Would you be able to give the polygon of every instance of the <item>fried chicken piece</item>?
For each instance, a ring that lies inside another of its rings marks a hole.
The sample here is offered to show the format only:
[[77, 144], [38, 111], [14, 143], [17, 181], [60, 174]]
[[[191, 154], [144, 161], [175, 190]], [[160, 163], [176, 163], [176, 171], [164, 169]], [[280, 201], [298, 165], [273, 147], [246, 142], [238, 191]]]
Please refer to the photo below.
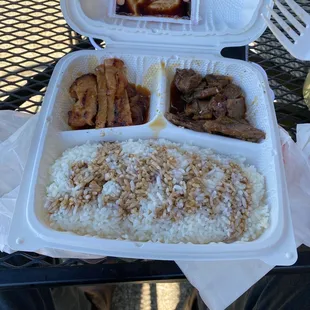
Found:
[[[107, 83], [107, 124], [110, 128], [116, 125], [114, 123], [115, 119], [115, 107], [116, 107], [115, 103], [116, 99], [120, 99], [125, 96], [125, 92], [128, 82], [126, 77], [124, 63], [122, 60], [113, 58], [115, 59], [107, 59], [104, 61], [105, 71], [105, 75]], [[122, 100], [126, 105], [126, 99]], [[128, 100], [128, 96], [126, 94], [127, 98]], [[116, 112], [119, 113], [119, 111]], [[119, 102], [118, 105], [119, 107]], [[129, 107], [129, 102], [128, 105]]]
[[73, 105], [72, 109], [68, 113], [68, 124], [73, 128], [78, 129], [83, 128], [89, 126], [94, 126], [93, 120], [96, 115], [97, 111], [97, 85], [96, 76], [93, 74], [86, 74], [76, 79], [70, 88], [69, 92], [72, 98], [76, 99], [76, 101]]
[[107, 82], [105, 74], [105, 66], [101, 65], [96, 68], [96, 73], [98, 88], [98, 112], [96, 118], [96, 128], [103, 128], [106, 126], [107, 118], [108, 105], [107, 86]]

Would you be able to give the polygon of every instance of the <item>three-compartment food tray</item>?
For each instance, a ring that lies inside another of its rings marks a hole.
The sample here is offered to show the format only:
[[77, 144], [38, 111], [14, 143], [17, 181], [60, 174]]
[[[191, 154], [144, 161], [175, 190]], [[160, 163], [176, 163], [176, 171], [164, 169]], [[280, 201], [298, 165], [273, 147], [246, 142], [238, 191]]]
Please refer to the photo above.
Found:
[[[238, 28], [237, 20], [244, 12], [239, 11], [237, 4], [244, 1], [235, 0], [228, 24], [233, 23], [230, 28], [216, 22], [217, 6], [223, 2], [210, 0], [202, 3], [200, 8], [201, 20], [206, 21], [196, 26], [151, 24], [124, 21], [119, 29], [118, 20], [111, 26], [112, 21], [108, 17], [98, 20], [95, 16], [99, 5], [107, 4], [107, 0], [96, 0], [91, 10], [86, 0], [77, 3], [71, 0], [63, 0], [61, 3], [65, 18], [73, 28], [84, 35], [106, 38], [107, 49], [99, 51], [79, 51], [66, 56], [57, 64], [49, 85], [30, 150], [30, 156], [25, 171], [9, 237], [9, 245], [15, 250], [34, 251], [44, 248], [52, 248], [98, 255], [169, 260], [211, 260], [258, 259], [272, 265], [290, 265], [296, 261], [297, 255], [292, 226], [279, 137], [273, 102], [273, 94], [269, 87], [266, 75], [262, 69], [256, 65], [242, 61], [226, 59], [220, 56], [220, 51], [224, 46], [246, 44], [260, 35], [264, 28], [259, 16], [271, 1], [254, 1], [244, 9], [248, 15], [248, 24]], [[247, 163], [255, 166], [266, 179], [266, 200], [270, 208], [270, 227], [256, 241], [246, 242], [199, 244], [170, 244], [104, 239], [92, 236], [80, 236], [73, 233], [56, 231], [50, 228], [45, 220], [44, 205], [46, 197], [46, 187], [49, 183], [49, 168], [65, 149], [88, 142], [121, 141], [131, 139], [164, 138], [175, 142], [186, 143], [210, 148], [219, 153], [230, 155], [242, 155], [247, 159]], [[167, 121], [164, 116], [170, 104], [170, 86], [177, 68], [191, 68], [202, 74], [213, 73], [232, 76], [235, 83], [241, 87], [245, 95], [247, 107], [247, 118], [251, 124], [265, 132], [267, 139], [257, 144], [206, 133], [201, 133], [177, 127]], [[67, 114], [72, 104], [68, 90], [73, 81], [81, 75], [92, 72], [106, 59], [115, 57], [122, 59], [126, 64], [129, 82], [147, 87], [152, 92], [148, 123], [137, 126], [84, 130], [71, 130], [67, 123]], [[135, 40], [135, 45], [129, 44], [133, 34], [140, 39]], [[180, 45], [184, 39], [188, 41], [189, 47]], [[189, 35], [179, 32], [175, 33], [177, 27]], [[169, 45], [165, 42], [167, 38], [174, 43]], [[217, 46], [210, 44], [217, 41]]]

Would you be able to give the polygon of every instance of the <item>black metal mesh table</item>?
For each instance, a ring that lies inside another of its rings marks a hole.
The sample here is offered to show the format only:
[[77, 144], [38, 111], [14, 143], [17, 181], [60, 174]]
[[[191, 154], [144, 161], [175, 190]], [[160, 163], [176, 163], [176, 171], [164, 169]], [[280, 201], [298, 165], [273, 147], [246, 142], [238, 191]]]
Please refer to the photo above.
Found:
[[[0, 0], [0, 110], [8, 109], [31, 113], [38, 113], [46, 88], [55, 65], [60, 58], [70, 52], [85, 49], [93, 49], [88, 39], [74, 32], [66, 23], [62, 16], [58, 0]], [[182, 273], [174, 262], [148, 261], [139, 261], [129, 262], [114, 258], [92, 261], [85, 261], [76, 259], [62, 260], [56, 260], [32, 253], [16, 253], [9, 255], [0, 253], [0, 288], [25, 286], [30, 284], [38, 285], [76, 284], [160, 280], [173, 280], [185, 278]], [[301, 62], [293, 59], [281, 46], [268, 29], [259, 40], [252, 43], [249, 47], [226, 49], [223, 53], [224, 57], [246, 58], [261, 65], [267, 72], [270, 84], [276, 95], [275, 106], [279, 123], [295, 138], [296, 124], [310, 122], [310, 112], [303, 102], [302, 89], [304, 81], [310, 67], [310, 63]], [[299, 261], [292, 267], [277, 267], [271, 272], [310, 272], [310, 256], [307, 249], [301, 249], [299, 255]], [[305, 9], [310, 12], [310, 2], [306, 0], [299, 0]]]

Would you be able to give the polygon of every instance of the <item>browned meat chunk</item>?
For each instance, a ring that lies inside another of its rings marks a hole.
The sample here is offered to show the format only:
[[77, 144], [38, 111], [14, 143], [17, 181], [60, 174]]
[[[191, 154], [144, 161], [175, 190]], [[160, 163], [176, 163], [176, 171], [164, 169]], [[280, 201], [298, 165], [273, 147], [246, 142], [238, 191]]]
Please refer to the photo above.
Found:
[[175, 77], [174, 82], [177, 88], [184, 94], [189, 93], [193, 91], [198, 87], [202, 80], [202, 76], [191, 69], [178, 69], [177, 68]]
[[219, 92], [218, 88], [214, 87], [210, 88], [206, 88], [202, 90], [196, 91], [194, 92], [193, 97], [195, 99], [205, 99], [209, 97], [213, 96], [219, 93]]
[[104, 61], [105, 75], [107, 83], [107, 123], [109, 127], [124, 126], [128, 126], [132, 125], [132, 119], [129, 101], [127, 91], [128, 81], [125, 72], [125, 67], [123, 61], [115, 58], [116, 59], [107, 59]]
[[189, 104], [192, 103], [192, 102], [194, 99], [193, 93], [188, 93], [190, 94], [186, 94], [182, 96], [181, 97], [182, 101], [186, 102], [185, 103], [185, 104]]
[[107, 124], [109, 127], [113, 126], [114, 120], [114, 104], [117, 85], [116, 75], [117, 69], [114, 65], [114, 59], [108, 59], [104, 61], [105, 70], [105, 74], [107, 82]]
[[196, 120], [205, 120], [212, 119], [213, 114], [212, 107], [210, 103], [210, 101], [205, 101], [199, 100], [198, 103], [199, 109], [199, 113], [193, 116], [193, 119]]
[[239, 119], [244, 119], [245, 117], [246, 109], [245, 98], [243, 97], [236, 99], [228, 99], [227, 102], [227, 115], [232, 118]]
[[107, 123], [109, 127], [114, 127], [115, 109], [115, 99], [120, 98], [124, 95], [125, 88], [127, 87], [127, 80], [124, 70], [125, 72], [124, 62], [119, 59], [106, 59], [104, 62], [105, 70], [105, 74], [107, 82]]
[[174, 82], [171, 83], [170, 96], [170, 112], [177, 114], [179, 113], [183, 113], [185, 109], [186, 105], [186, 101], [184, 100], [183, 95], [178, 89], [174, 83]]
[[131, 98], [137, 95], [136, 86], [134, 84], [128, 83], [126, 90], [127, 90], [128, 97]]
[[150, 99], [146, 96], [141, 94], [137, 94], [137, 95], [131, 98], [130, 99], [130, 105], [132, 116], [133, 124], [136, 125], [144, 124], [147, 120], [148, 115], [147, 115], [149, 108]]
[[207, 89], [207, 83], [204, 81], [202, 81], [195, 90], [194, 92], [184, 94], [182, 97], [182, 98], [185, 102], [190, 103], [195, 99], [199, 99], [201, 92], [203, 92], [206, 87]]
[[68, 112], [68, 123], [72, 128], [79, 129], [95, 125], [93, 119], [95, 118], [97, 111], [97, 85], [96, 76], [92, 74], [87, 74], [78, 78], [71, 86], [69, 91], [72, 98], [76, 99], [76, 101], [73, 105], [72, 110]]
[[185, 111], [185, 115], [188, 116], [193, 117], [194, 120], [211, 119], [212, 119], [212, 108], [209, 101], [195, 100], [190, 104], [187, 104]]
[[136, 96], [131, 98], [130, 101], [130, 105], [132, 117], [133, 124], [135, 125], [139, 125], [143, 124], [147, 121], [146, 112], [148, 111], [148, 107], [149, 101], [146, 97], [139, 95]]
[[235, 99], [240, 97], [241, 95], [242, 97], [242, 91], [240, 87], [234, 84], [229, 84], [224, 88], [223, 95], [224, 95], [229, 99]]
[[226, 98], [224, 95], [218, 94], [211, 99], [210, 103], [211, 109], [212, 107], [213, 116], [216, 118], [218, 118], [227, 114], [227, 103]]
[[203, 80], [198, 86], [199, 87], [195, 88], [196, 93], [197, 91], [201, 91], [209, 86], [207, 85], [206, 81]]
[[192, 100], [192, 103], [186, 105], [185, 111], [185, 115], [188, 116], [192, 116], [198, 114], [199, 114], [200, 110], [199, 104], [198, 100], [194, 100], [193, 102]]
[[129, 126], [133, 124], [132, 119], [129, 101], [128, 97], [127, 92], [128, 91], [124, 90], [121, 96], [117, 96], [115, 100], [115, 110], [113, 126], [115, 127], [122, 126]]
[[150, 103], [150, 92], [146, 89], [140, 86], [137, 86], [137, 87], [133, 84], [128, 83], [127, 90], [131, 112], [132, 119], [133, 125], [140, 125], [146, 123], [148, 118], [148, 114]]
[[232, 83], [232, 78], [228, 76], [220, 75], [216, 75], [210, 74], [206, 76], [205, 79], [209, 87], [216, 87], [220, 89], [223, 88], [229, 84]]
[[117, 59], [115, 60], [117, 69], [118, 69], [116, 73], [117, 89], [115, 96], [117, 98], [123, 97], [124, 94], [127, 88], [128, 82], [127, 77], [125, 71], [124, 63], [120, 60]]
[[170, 113], [167, 112], [165, 115], [168, 121], [169, 121], [174, 124], [174, 125], [179, 126], [196, 131], [203, 132], [204, 130], [203, 126], [205, 122], [204, 120], [192, 120], [183, 115], [177, 115]]
[[107, 82], [105, 74], [105, 65], [101, 65], [96, 68], [96, 72], [98, 89], [98, 112], [96, 118], [96, 128], [103, 128], [106, 126], [107, 118], [108, 99], [107, 94]]
[[223, 116], [215, 120], [206, 121], [203, 127], [207, 132], [211, 133], [220, 134], [231, 137], [243, 140], [254, 142], [259, 142], [260, 140], [265, 138], [265, 133], [262, 131], [253, 127], [245, 120], [238, 120]]

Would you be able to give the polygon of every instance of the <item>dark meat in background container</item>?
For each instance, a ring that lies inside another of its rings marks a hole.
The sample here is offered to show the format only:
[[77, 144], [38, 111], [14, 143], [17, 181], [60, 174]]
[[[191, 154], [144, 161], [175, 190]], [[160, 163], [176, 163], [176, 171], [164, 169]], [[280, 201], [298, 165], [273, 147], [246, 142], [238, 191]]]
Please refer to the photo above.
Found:
[[116, 5], [116, 14], [120, 15], [133, 16], [153, 16], [164, 17], [185, 19], [189, 20], [191, 15], [191, 1], [185, 2], [182, 0], [126, 0], [124, 5]]

